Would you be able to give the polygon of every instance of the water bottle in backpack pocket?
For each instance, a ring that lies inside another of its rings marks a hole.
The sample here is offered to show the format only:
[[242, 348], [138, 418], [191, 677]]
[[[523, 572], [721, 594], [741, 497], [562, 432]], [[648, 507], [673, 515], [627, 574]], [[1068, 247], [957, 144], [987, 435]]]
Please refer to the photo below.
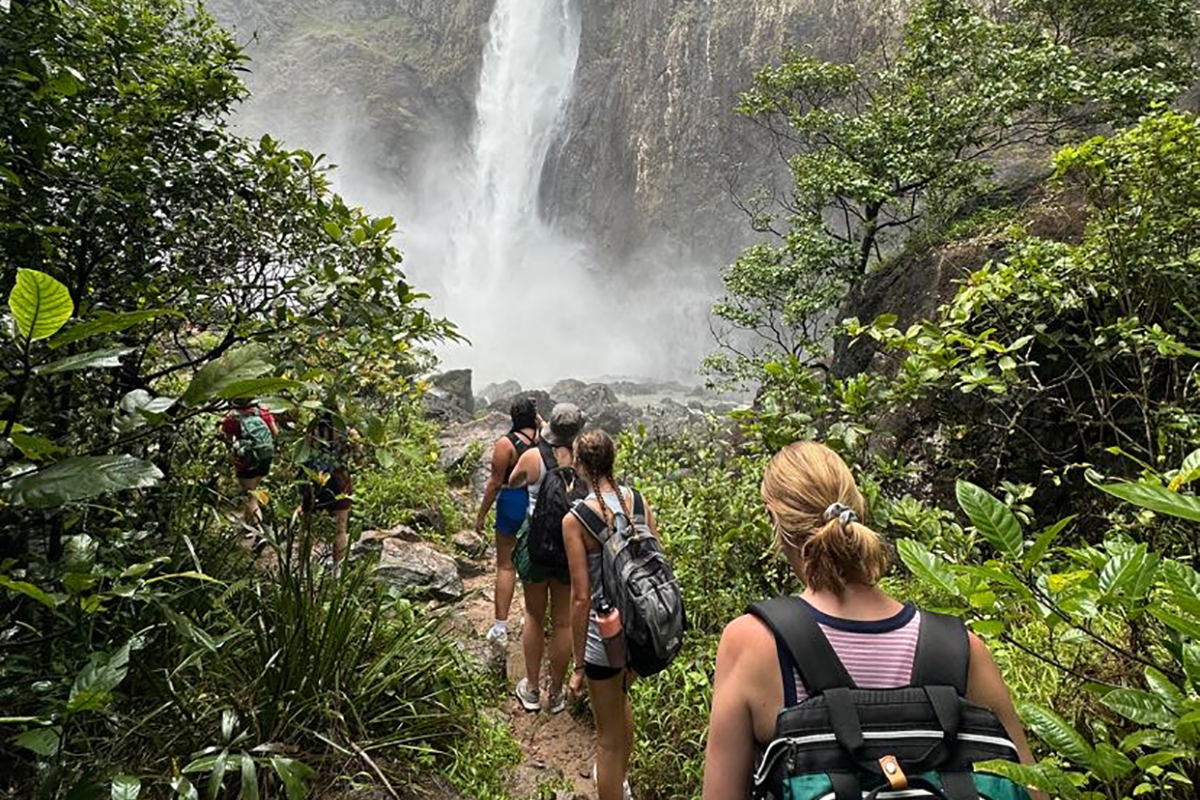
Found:
[[621, 513], [614, 514], [612, 527], [583, 501], [577, 501], [571, 511], [602, 546], [601, 567], [603, 593], [618, 612], [624, 633], [627, 666], [641, 676], [649, 676], [666, 669], [681, 649], [686, 628], [686, 616], [680, 585], [658, 539], [649, 528], [643, 498], [633, 490], [632, 520]]

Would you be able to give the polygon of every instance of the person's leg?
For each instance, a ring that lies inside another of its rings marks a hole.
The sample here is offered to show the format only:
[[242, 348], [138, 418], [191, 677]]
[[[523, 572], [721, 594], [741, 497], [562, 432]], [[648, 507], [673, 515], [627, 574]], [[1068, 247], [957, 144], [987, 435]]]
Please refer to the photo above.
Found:
[[261, 520], [261, 513], [255, 492], [262, 479], [260, 475], [255, 477], [239, 477], [238, 481], [245, 494], [242, 517], [245, 524], [252, 526], [257, 525]]
[[552, 698], [562, 691], [565, 677], [572, 655], [571, 624], [570, 614], [571, 610], [571, 588], [569, 583], [562, 583], [552, 577], [548, 583], [550, 595], [551, 617], [553, 626], [550, 649], [550, 694]]
[[515, 589], [516, 579], [516, 572], [513, 560], [513, 553], [517, 540], [516, 536], [497, 534], [496, 540], [497, 558], [497, 571], [494, 604], [495, 621], [499, 623], [506, 623], [508, 618]]
[[547, 582], [522, 584], [525, 608], [522, 635], [522, 644], [524, 653], [527, 679], [530, 690], [537, 691], [540, 686], [540, 676], [545, 640], [545, 621], [549, 589]]
[[602, 680], [589, 679], [589, 693], [597, 730], [596, 780], [599, 800], [623, 800], [624, 794], [623, 787], [628, 760], [627, 743], [631, 738], [627, 713], [628, 699], [623, 687], [623, 674]]
[[336, 509], [332, 512], [335, 524], [335, 533], [333, 555], [335, 563], [344, 561], [348, 553], [348, 528], [350, 509], [348, 505], [346, 507]]

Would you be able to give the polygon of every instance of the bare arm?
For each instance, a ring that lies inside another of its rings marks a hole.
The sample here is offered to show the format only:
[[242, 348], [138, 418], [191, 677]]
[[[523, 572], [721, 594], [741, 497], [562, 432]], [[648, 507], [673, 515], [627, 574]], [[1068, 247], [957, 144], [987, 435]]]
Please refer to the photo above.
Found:
[[742, 617], [729, 624], [723, 633], [717, 655], [712, 706], [707, 743], [702, 800], [741, 800], [746, 797], [753, 765], [755, 744], [752, 710], [737, 688], [744, 683], [745, 656], [750, 632], [748, 618]]
[[512, 445], [507, 438], [501, 438], [493, 448], [491, 462], [491, 472], [487, 481], [480, 507], [476, 520], [475, 532], [482, 532], [488, 514], [504, 481], [504, 475], [512, 455]]
[[541, 474], [541, 453], [535, 449], [529, 449], [518, 460], [508, 481], [508, 486], [512, 488], [521, 488], [539, 479]]
[[[1034, 764], [1034, 759], [1019, 717], [1007, 687], [993, 657], [984, 642], [974, 634], [970, 634], [970, 664], [968, 677], [967, 698], [991, 711], [998, 717], [1018, 751], [1020, 762], [1024, 764]], [[1047, 800], [1042, 793], [1031, 792], [1035, 800]]]
[[584, 539], [586, 533], [581, 522], [572, 514], [568, 513], [563, 520], [563, 536], [571, 579], [571, 616], [572, 638], [576, 673], [583, 669], [591, 596], [590, 580], [587, 563], [587, 551]]

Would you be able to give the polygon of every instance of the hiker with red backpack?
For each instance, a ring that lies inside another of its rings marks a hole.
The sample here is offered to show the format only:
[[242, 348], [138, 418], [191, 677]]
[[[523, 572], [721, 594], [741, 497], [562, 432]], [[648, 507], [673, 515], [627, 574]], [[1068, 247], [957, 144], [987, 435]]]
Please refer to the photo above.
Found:
[[573, 444], [587, 420], [574, 404], [562, 403], [555, 406], [536, 446], [523, 454], [512, 471], [508, 485], [521, 488], [528, 493], [527, 513], [518, 532], [513, 557], [525, 600], [525, 613], [522, 635], [526, 674], [517, 684], [515, 694], [525, 711], [534, 712], [541, 709], [540, 678], [546, 634], [545, 621], [548, 604], [551, 618], [549, 694], [548, 711], [560, 713], [566, 707], [565, 676], [571, 653], [569, 606], [570, 596], [570, 577], [564, 554], [561, 560], [554, 559], [552, 553], [545, 552], [547, 542], [557, 541], [561, 552], [563, 519], [574, 501], [586, 495], [587, 487], [573, 469]]
[[686, 620], [680, 586], [658, 540], [654, 515], [638, 490], [618, 484], [614, 477], [616, 446], [608, 434], [598, 429], [581, 435], [575, 443], [575, 467], [591, 488], [585, 497], [575, 502], [562, 523], [563, 542], [571, 579], [572, 629], [575, 669], [569, 684], [570, 693], [579, 696], [586, 676], [597, 729], [597, 754], [594, 772], [600, 800], [628, 800], [631, 794], [626, 775], [633, 746], [633, 723], [628, 691], [632, 679], [656, 674], [668, 666], [681, 649]]
[[848, 467], [833, 450], [813, 442], [796, 442], [776, 454], [766, 469], [761, 491], [775, 531], [776, 545], [806, 588], [800, 597], [782, 597], [756, 604], [725, 628], [718, 649], [704, 776], [703, 800], [733, 800], [747, 797], [801, 800], [860, 800], [864, 798], [939, 798], [943, 800], [1028, 800], [1026, 790], [1001, 776], [975, 771], [975, 763], [998, 759], [1032, 764], [1032, 756], [1008, 690], [987, 647], [955, 617], [932, 613], [893, 599], [878, 586], [889, 566], [890, 554], [881, 537], [864, 524], [866, 505]]
[[269, 474], [275, 452], [275, 440], [278, 435], [278, 430], [273, 417], [269, 411], [256, 403], [254, 398], [237, 398], [232, 401], [232, 409], [222, 420], [219, 426], [222, 434], [231, 444], [231, 452], [235, 476], [246, 495], [242, 516], [244, 523], [249, 526], [257, 525], [261, 518], [257, 495], [257, 489], [263, 478]]

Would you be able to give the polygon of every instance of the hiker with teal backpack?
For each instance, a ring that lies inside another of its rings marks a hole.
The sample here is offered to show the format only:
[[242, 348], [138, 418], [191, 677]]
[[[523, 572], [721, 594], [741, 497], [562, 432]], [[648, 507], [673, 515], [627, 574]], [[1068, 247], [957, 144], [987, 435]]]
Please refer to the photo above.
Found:
[[776, 544], [806, 588], [800, 597], [783, 597], [758, 603], [724, 629], [718, 651], [704, 777], [703, 800], [730, 800], [749, 796], [782, 800], [839, 800], [931, 798], [946, 800], [1027, 800], [1027, 791], [1004, 777], [974, 771], [974, 764], [997, 759], [1032, 763], [1031, 753], [1007, 688], [988, 649], [958, 618], [929, 612], [893, 599], [877, 586], [889, 567], [890, 554], [880, 536], [864, 524], [866, 505], [848, 467], [836, 453], [821, 444], [800, 441], [783, 449], [771, 460], [762, 482], [762, 495], [774, 527]]
[[581, 435], [575, 442], [574, 465], [592, 491], [574, 504], [562, 524], [563, 544], [570, 572], [575, 670], [568, 685], [572, 695], [581, 695], [586, 677], [597, 731], [596, 781], [600, 800], [629, 800], [631, 794], [626, 775], [633, 746], [633, 723], [628, 691], [632, 679], [653, 675], [665, 669], [680, 651], [686, 620], [680, 586], [658, 540], [654, 515], [639, 492], [614, 480], [616, 446], [608, 434], [597, 429]]
[[253, 398], [237, 398], [232, 401], [233, 409], [221, 420], [220, 429], [224, 437], [230, 441], [235, 475], [246, 496], [242, 517], [245, 524], [251, 526], [256, 525], [261, 517], [257, 496], [257, 489], [263, 478], [268, 475], [275, 455], [275, 440], [278, 434], [277, 426], [270, 412], [257, 404]]

